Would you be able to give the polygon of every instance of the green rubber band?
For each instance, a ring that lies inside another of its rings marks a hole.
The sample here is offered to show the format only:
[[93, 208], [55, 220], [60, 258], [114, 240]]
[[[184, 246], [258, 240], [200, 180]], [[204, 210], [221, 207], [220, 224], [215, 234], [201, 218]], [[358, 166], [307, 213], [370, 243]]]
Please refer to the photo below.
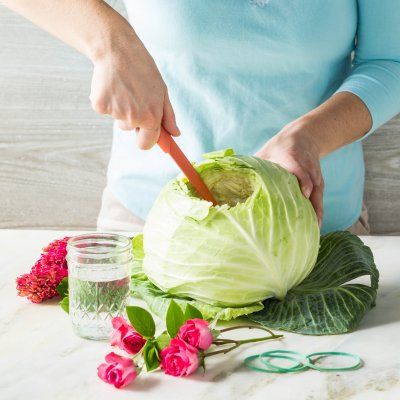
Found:
[[[363, 361], [358, 355], [345, 352], [320, 352], [312, 353], [308, 355], [304, 355], [298, 352], [287, 350], [274, 350], [247, 357], [244, 361], [244, 364], [250, 369], [257, 371], [271, 373], [284, 373], [304, 371], [310, 368], [321, 372], [346, 371], [357, 370], [363, 366]], [[346, 367], [324, 367], [316, 365], [315, 362], [322, 358], [330, 357], [331, 356], [339, 356], [352, 358], [356, 360], [356, 364]], [[280, 367], [272, 364], [270, 360], [275, 358], [278, 358], [291, 360], [298, 363], [294, 366], [289, 368], [287, 367]], [[253, 365], [253, 361], [257, 359], [263, 364], [263, 367]], [[290, 357], [288, 353], [298, 357]], [[312, 357], [319, 357], [313, 361]]]
[[[309, 362], [306, 357], [306, 356], [300, 353], [294, 351], [286, 350], [274, 350], [266, 352], [259, 355], [261, 362], [266, 366], [270, 368], [274, 368], [280, 372], [297, 372], [302, 371], [308, 369], [307, 365]], [[291, 367], [281, 367], [274, 364], [270, 361], [275, 358], [286, 359], [291, 360], [298, 363]], [[288, 356], [287, 354], [296, 355], [298, 358]]]
[[292, 372], [290, 371], [279, 371], [275, 369], [268, 369], [264, 367], [266, 366], [260, 367], [252, 364], [253, 360], [260, 360], [259, 354], [255, 354], [257, 355], [254, 355], [247, 357], [244, 361], [245, 366], [250, 369], [255, 371], [267, 373], [281, 373]]
[[[280, 372], [296, 372], [308, 369], [307, 365], [306, 367], [302, 362], [293, 357], [282, 355], [274, 355], [272, 356], [264, 356], [262, 359], [260, 356], [260, 361], [267, 367], [275, 369]], [[267, 357], [271, 360], [276, 358], [281, 359], [285, 359], [290, 360], [296, 363], [294, 366], [290, 367], [281, 367], [274, 364], [270, 361], [266, 359]]]
[[280, 350], [273, 350], [265, 352], [261, 354], [260, 353], [260, 357], [268, 357], [268, 355], [283, 354], [288, 354], [296, 356], [301, 360], [302, 360], [303, 365], [306, 361], [307, 363], [307, 359], [306, 355], [303, 354], [295, 351], [289, 350], [282, 350], [278, 349]]
[[[362, 367], [363, 363], [361, 358], [355, 354], [344, 352], [317, 352], [307, 355], [306, 357], [309, 362], [306, 364], [311, 368], [317, 370], [321, 372], [338, 371], [345, 371], [356, 370]], [[344, 367], [326, 367], [318, 366], [314, 364], [318, 359], [323, 358], [329, 357], [330, 356], [340, 356], [352, 358], [358, 362], [352, 366]], [[312, 361], [312, 357], [316, 357], [314, 356], [319, 356], [317, 360]]]

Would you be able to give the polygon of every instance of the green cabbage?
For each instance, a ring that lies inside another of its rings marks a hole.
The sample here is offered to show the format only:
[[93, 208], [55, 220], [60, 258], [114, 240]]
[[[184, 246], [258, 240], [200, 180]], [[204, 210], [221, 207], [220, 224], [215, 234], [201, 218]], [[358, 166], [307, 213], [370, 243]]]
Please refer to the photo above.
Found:
[[304, 280], [314, 267], [319, 247], [319, 230], [315, 213], [310, 202], [302, 195], [296, 177], [277, 165], [252, 156], [236, 156], [230, 150], [208, 154], [205, 161], [195, 167], [220, 204], [214, 207], [210, 203], [199, 198], [197, 194], [185, 177], [180, 176], [173, 180], [163, 189], [148, 216], [144, 229], [144, 251], [143, 270], [150, 281], [167, 294], [192, 299], [215, 306], [224, 307], [240, 307], [254, 304], [272, 297], [283, 300], [289, 290]]
[[[316, 263], [311, 273], [298, 285], [291, 289], [283, 300], [271, 298], [248, 306], [238, 307], [219, 307], [186, 297], [180, 297], [164, 292], [149, 281], [143, 270], [143, 234], [136, 235], [133, 240], [134, 265], [132, 279], [132, 289], [133, 295], [145, 301], [152, 312], [164, 319], [171, 302], [177, 303], [184, 311], [189, 304], [200, 310], [204, 318], [211, 320], [219, 320], [228, 321], [235, 318], [246, 315], [253, 321], [269, 328], [284, 330], [310, 335], [340, 334], [352, 331], [357, 328], [365, 314], [375, 305], [379, 281], [379, 274], [370, 248], [363, 243], [357, 236], [345, 231], [339, 231], [330, 233], [321, 237], [319, 252]], [[365, 284], [365, 276], [370, 278], [369, 284]], [[359, 282], [360, 277], [364, 283]]]

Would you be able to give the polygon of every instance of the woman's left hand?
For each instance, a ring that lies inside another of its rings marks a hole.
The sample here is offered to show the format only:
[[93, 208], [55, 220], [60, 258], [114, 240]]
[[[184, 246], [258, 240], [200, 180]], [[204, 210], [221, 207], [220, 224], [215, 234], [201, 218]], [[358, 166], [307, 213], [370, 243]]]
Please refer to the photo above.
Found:
[[323, 197], [324, 183], [321, 171], [320, 162], [320, 149], [313, 137], [312, 133], [305, 123], [298, 120], [287, 125], [276, 135], [267, 142], [255, 155], [261, 158], [278, 164], [296, 176], [300, 184], [301, 190], [305, 197], [310, 199], [317, 215], [320, 228], [323, 216]]

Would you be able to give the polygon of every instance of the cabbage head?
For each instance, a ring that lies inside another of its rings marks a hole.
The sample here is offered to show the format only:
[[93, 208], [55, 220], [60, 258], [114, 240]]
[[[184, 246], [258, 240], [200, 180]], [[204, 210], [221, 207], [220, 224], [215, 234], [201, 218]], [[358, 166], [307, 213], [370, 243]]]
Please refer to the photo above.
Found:
[[188, 180], [181, 175], [169, 182], [161, 192], [149, 214], [144, 229], [144, 251], [143, 270], [150, 280], [164, 292], [181, 297], [187, 297], [209, 304], [224, 307], [237, 307], [249, 305], [273, 297], [283, 300], [288, 290], [300, 283], [313, 269], [319, 249], [319, 230], [316, 215], [309, 200], [302, 195], [296, 177], [276, 164], [251, 156], [237, 156], [230, 150], [205, 154], [206, 160], [195, 167], [219, 203], [215, 208], [210, 202], [200, 199]]

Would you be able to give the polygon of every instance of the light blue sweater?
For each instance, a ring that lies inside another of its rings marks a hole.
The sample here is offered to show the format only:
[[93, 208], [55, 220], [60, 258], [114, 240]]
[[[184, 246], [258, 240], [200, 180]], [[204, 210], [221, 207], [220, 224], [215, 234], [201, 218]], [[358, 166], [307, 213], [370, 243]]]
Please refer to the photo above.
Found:
[[[399, 0], [207, 0], [128, 0], [126, 4], [132, 25], [154, 58], [169, 89], [170, 96], [182, 134], [178, 141], [191, 160], [200, 160], [203, 153], [232, 146], [238, 154], [253, 154], [286, 124], [319, 105], [337, 91], [349, 91], [360, 97], [368, 107], [373, 117], [373, 127], [371, 132], [400, 111], [400, 5]], [[178, 171], [174, 163], [157, 148], [144, 153], [136, 148], [134, 133], [128, 134], [115, 129], [108, 179], [110, 188], [116, 197], [132, 212], [144, 218], [160, 190]], [[325, 183], [323, 232], [346, 228], [353, 224], [360, 215], [364, 186], [364, 166], [361, 142], [355, 142], [323, 158], [321, 162]]]

